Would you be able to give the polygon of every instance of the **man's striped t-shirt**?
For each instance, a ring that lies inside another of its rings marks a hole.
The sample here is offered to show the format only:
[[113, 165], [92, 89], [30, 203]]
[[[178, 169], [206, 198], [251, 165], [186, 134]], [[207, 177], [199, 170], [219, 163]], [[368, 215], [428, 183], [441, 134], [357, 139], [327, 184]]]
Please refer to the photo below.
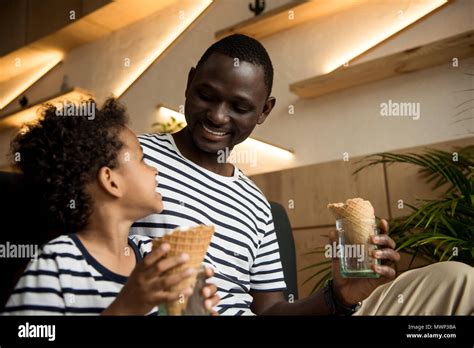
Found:
[[[115, 299], [126, 282], [128, 277], [112, 272], [97, 261], [86, 249], [76, 235], [72, 234], [58, 237], [44, 245], [35, 259], [31, 260], [16, 286], [5, 307], [3, 315], [97, 315], [104, 311]], [[143, 236], [129, 236], [129, 243], [130, 249], [123, 252], [130, 252], [130, 257], [135, 257], [138, 264], [151, 249], [151, 239]], [[149, 314], [154, 316], [159, 312], [156, 306]]]
[[164, 209], [160, 214], [153, 214], [133, 224], [131, 233], [154, 237], [160, 237], [174, 228], [203, 224], [215, 226], [215, 232], [203, 263], [215, 269], [215, 276], [207, 282], [216, 284], [221, 301], [215, 309], [222, 315], [252, 315], [250, 308], [252, 300], [249, 291], [282, 291], [286, 289], [280, 258], [279, 249], [269, 203], [254, 183], [235, 167], [233, 177], [221, 176], [197, 165], [183, 156], [179, 151], [172, 136], [168, 134], [146, 134], [138, 137], [143, 150], [146, 162], [159, 170], [157, 191], [162, 194]]

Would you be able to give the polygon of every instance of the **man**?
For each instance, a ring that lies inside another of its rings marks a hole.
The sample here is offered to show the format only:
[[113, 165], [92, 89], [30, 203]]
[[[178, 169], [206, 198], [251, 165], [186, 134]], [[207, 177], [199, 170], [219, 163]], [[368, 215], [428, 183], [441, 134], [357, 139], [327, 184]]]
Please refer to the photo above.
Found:
[[[333, 279], [324, 289], [305, 299], [289, 303], [284, 299], [283, 292], [285, 285], [275, 232], [269, 204], [261, 192], [237, 167], [219, 160], [225, 149], [232, 150], [234, 146], [246, 139], [256, 126], [263, 123], [275, 105], [276, 99], [271, 96], [273, 69], [270, 59], [265, 49], [258, 41], [243, 35], [232, 35], [213, 44], [203, 55], [195, 68], [190, 69], [185, 95], [185, 112], [187, 127], [172, 135], [147, 134], [139, 137], [147, 162], [160, 171], [157, 190], [163, 195], [164, 209], [160, 215], [151, 215], [133, 225], [131, 232], [158, 238], [175, 227], [198, 224], [211, 224], [216, 226], [216, 231], [205, 259], [205, 263], [214, 267], [215, 275], [211, 281], [217, 285], [220, 302], [216, 308], [219, 313], [225, 315], [257, 314], [262, 315], [312, 315], [351, 314], [357, 310], [358, 304], [369, 296], [377, 287], [395, 278], [393, 264], [401, 258], [394, 249], [396, 244], [388, 235], [388, 223], [383, 219], [381, 225], [382, 234], [373, 243], [379, 245], [379, 255], [374, 256], [382, 260], [382, 265], [373, 268], [381, 277], [377, 279], [345, 279], [339, 275], [338, 260], [333, 260]], [[384, 298], [385, 293], [378, 297]]]

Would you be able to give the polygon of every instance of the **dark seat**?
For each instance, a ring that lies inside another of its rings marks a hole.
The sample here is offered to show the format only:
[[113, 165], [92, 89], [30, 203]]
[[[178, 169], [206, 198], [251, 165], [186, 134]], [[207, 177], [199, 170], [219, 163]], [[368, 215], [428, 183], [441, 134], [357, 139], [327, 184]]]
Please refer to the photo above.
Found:
[[[43, 244], [49, 240], [51, 236], [47, 223], [42, 212], [40, 201], [34, 189], [28, 188], [25, 184], [21, 174], [6, 172], [0, 172], [0, 243], [4, 250], [9, 246], [17, 247], [23, 245], [37, 245], [38, 249]], [[29, 258], [12, 257], [11, 252], [9, 257], [0, 257], [0, 273], [1, 277], [0, 288], [0, 310], [2, 309], [28, 262]]]
[[298, 299], [298, 293], [296, 269], [296, 257], [294, 240], [293, 238], [291, 225], [286, 212], [281, 204], [274, 202], [270, 202], [275, 228], [280, 250], [280, 256], [282, 264], [285, 281], [287, 285], [287, 289], [285, 292], [285, 298], [289, 301]]

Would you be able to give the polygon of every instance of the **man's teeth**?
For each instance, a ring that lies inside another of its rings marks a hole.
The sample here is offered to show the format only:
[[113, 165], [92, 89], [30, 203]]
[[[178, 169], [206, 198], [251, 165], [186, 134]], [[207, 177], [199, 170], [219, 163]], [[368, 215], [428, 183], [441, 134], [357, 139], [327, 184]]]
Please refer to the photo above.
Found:
[[218, 136], [223, 136], [227, 134], [226, 132], [219, 132], [213, 131], [209, 129], [203, 124], [203, 127], [205, 131], [211, 134]]

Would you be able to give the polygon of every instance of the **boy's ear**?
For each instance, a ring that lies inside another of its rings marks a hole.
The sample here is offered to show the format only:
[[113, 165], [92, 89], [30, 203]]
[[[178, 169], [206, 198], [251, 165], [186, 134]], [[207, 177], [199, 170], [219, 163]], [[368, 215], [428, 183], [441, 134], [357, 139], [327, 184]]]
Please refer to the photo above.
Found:
[[187, 96], [188, 90], [193, 79], [195, 75], [196, 71], [197, 70], [193, 67], [189, 70], [187, 82], [185, 93], [186, 98]]
[[112, 196], [119, 198], [123, 195], [121, 182], [120, 178], [117, 173], [112, 170], [111, 168], [107, 167], [103, 167], [99, 169], [97, 176], [99, 186]]
[[267, 117], [270, 113], [275, 105], [276, 101], [276, 98], [271, 96], [270, 96], [265, 103], [262, 113], [258, 118], [257, 123], [257, 124], [261, 124], [265, 121]]

